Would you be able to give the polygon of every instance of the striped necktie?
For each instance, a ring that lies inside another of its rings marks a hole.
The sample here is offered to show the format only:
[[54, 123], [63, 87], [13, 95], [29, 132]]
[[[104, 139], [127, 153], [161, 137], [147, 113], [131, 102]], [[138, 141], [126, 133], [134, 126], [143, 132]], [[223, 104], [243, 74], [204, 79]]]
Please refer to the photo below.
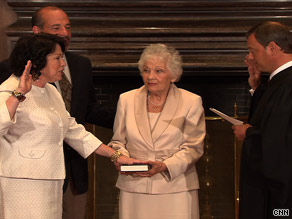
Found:
[[68, 112], [71, 112], [71, 100], [72, 90], [72, 86], [65, 74], [63, 74], [63, 78], [59, 81], [59, 83], [61, 90], [61, 94], [65, 103], [66, 108]]

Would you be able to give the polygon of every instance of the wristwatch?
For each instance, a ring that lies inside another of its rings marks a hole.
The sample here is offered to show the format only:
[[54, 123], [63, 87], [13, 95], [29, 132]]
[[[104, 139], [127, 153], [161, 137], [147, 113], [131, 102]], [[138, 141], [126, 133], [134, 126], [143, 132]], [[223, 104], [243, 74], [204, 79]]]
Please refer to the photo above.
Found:
[[25, 95], [20, 92], [19, 92], [15, 90], [12, 92], [12, 95], [16, 97], [20, 102], [22, 102], [26, 99]]

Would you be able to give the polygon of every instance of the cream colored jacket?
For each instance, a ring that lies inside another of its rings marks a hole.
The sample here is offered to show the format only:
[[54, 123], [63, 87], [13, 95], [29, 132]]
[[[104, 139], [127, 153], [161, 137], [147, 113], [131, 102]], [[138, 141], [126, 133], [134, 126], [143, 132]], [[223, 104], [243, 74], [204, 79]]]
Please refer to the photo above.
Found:
[[117, 111], [114, 126], [114, 135], [109, 145], [127, 155], [131, 157], [143, 160], [156, 160], [163, 161], [167, 166], [169, 174], [156, 174], [150, 178], [146, 177], [136, 177], [123, 175], [119, 175], [117, 183], [117, 187], [122, 190], [130, 192], [154, 194], [172, 193], [191, 190], [199, 188], [199, 182], [195, 164], [203, 154], [203, 149], [205, 133], [205, 120], [201, 97], [197, 95], [172, 85], [169, 92], [164, 108], [160, 116], [152, 133], [151, 132], [149, 123], [146, 103], [147, 93], [146, 86], [121, 94], [118, 103]]
[[26, 99], [20, 103], [17, 109], [15, 117], [11, 120], [9, 114], [6, 104], [6, 100], [11, 96], [11, 92], [18, 87], [19, 80], [16, 76], [12, 76], [0, 85], [0, 176], [20, 178], [41, 179], [65, 179], [65, 170], [63, 148], [63, 140], [65, 140], [68, 144], [85, 158], [97, 149], [102, 143], [90, 133], [86, 131], [82, 125], [77, 124], [74, 118], [69, 115], [65, 108], [65, 105], [60, 94], [54, 86], [48, 84], [43, 88], [33, 86], [30, 92], [26, 94]]

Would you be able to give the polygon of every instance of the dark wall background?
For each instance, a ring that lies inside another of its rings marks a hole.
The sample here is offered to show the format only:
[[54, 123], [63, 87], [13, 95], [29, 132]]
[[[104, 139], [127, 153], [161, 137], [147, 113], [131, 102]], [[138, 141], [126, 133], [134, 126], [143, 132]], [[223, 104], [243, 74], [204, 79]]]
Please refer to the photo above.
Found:
[[[209, 107], [213, 107], [222, 110], [231, 116], [235, 114], [235, 109], [234, 105], [236, 104], [238, 108], [237, 113], [239, 116], [243, 116], [247, 115], [249, 106], [249, 87], [247, 81], [247, 76], [237, 76], [233, 77], [229, 76], [219, 76], [189, 75], [184, 75], [180, 82], [176, 83], [177, 86], [193, 92], [200, 95], [202, 97], [205, 110], [206, 116], [215, 116], [209, 109]], [[114, 108], [115, 107], [120, 93], [136, 88], [143, 85], [142, 79], [139, 74], [138, 69], [135, 76], [119, 75], [112, 77], [95, 75], [94, 82], [96, 86], [96, 95], [101, 104], [105, 104]]]
[[194, 92], [202, 96], [207, 116], [214, 116], [207, 108], [215, 107], [230, 115], [234, 115], [234, 106], [236, 101], [238, 114], [244, 116], [248, 113], [249, 100], [247, 79], [248, 74], [243, 61], [248, 52], [245, 43], [245, 33], [252, 25], [265, 20], [273, 20], [291, 24], [292, 6], [291, 1], [267, 1], [262, 0], [246, 1], [239, 0], [219, 1], [213, 0], [193, 1], [119, 1], [115, 0], [101, 1], [53, 0], [49, 1], [31, 0], [24, 1], [18, 0], [8, 0], [7, 2], [18, 15], [18, 21], [7, 29], [7, 33], [9, 37], [8, 45], [12, 47], [19, 35], [31, 32], [30, 19], [32, 14], [37, 8], [47, 5], [56, 5], [66, 10], [71, 18], [73, 31], [73, 38], [70, 50], [86, 56], [92, 60], [97, 97], [101, 102], [114, 108], [120, 93], [142, 85], [136, 64], [142, 51], [148, 44], [162, 42], [176, 47], [184, 57], [184, 75], [178, 86]]

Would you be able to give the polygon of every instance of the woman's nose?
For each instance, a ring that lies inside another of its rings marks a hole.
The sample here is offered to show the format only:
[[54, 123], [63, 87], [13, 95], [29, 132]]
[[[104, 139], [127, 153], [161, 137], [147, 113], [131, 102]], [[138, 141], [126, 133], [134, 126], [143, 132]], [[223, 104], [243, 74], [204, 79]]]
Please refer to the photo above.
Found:
[[147, 77], [151, 78], [154, 78], [155, 76], [154, 72], [151, 70], [149, 72], [149, 76]]
[[66, 63], [64, 58], [61, 59], [61, 64], [62, 66], [66, 66]]

